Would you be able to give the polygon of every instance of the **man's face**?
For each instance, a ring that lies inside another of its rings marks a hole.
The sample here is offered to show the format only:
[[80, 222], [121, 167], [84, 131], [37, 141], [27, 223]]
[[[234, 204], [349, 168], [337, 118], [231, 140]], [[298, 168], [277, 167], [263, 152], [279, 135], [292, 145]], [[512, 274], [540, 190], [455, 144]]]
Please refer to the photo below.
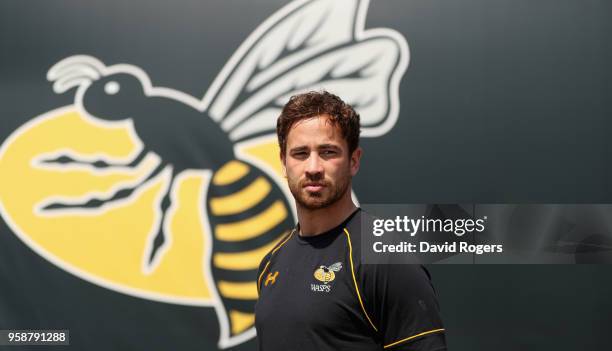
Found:
[[327, 114], [299, 121], [294, 124], [288, 133], [286, 149], [283, 162], [285, 174], [288, 180], [289, 187], [298, 204], [307, 209], [317, 209], [326, 207], [333, 204], [344, 196], [349, 190], [352, 176], [358, 172], [361, 150], [357, 149], [350, 156], [347, 143], [342, 136], [341, 130], [330, 122]]

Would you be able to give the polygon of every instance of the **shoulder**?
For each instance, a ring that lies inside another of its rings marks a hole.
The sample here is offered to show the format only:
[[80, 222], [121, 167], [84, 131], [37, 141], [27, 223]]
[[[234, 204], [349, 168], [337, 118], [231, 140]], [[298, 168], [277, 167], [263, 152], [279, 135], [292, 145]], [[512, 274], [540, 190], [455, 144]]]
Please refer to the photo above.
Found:
[[418, 264], [418, 260], [410, 257], [409, 255], [403, 254], [403, 258], [399, 260], [392, 255], [388, 254], [381, 259], [376, 260], [377, 264], [363, 264], [363, 258], [362, 251], [370, 249], [362, 245], [369, 245], [370, 241], [366, 236], [374, 234], [368, 231], [369, 225], [377, 218], [371, 214], [361, 209], [346, 223], [346, 230], [349, 242], [352, 247], [352, 256], [363, 281], [372, 283], [377, 282], [399, 287], [420, 285], [426, 287], [430, 286], [431, 276], [425, 266]]
[[368, 226], [362, 225], [368, 221], [371, 221], [375, 218], [370, 214], [359, 208], [350, 218], [345, 225], [344, 230], [346, 236], [354, 252], [359, 255], [361, 251], [362, 238], [369, 233], [364, 233], [364, 229]]
[[259, 294], [262, 279], [270, 264], [275, 253], [284, 245], [290, 240], [296, 230], [293, 230], [288, 233], [282, 236], [269, 252], [261, 259], [257, 272], [257, 288]]
[[271, 260], [275, 253], [283, 247], [291, 239], [295, 232], [295, 228], [287, 233], [281, 236], [276, 243], [264, 256], [260, 262], [259, 270], [261, 271], [264, 266]]

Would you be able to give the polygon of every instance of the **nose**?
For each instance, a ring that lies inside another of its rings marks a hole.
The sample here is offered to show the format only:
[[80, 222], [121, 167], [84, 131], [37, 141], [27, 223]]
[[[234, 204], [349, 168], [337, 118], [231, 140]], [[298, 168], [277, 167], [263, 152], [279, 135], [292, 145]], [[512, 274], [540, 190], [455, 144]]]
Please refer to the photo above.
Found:
[[317, 152], [312, 152], [310, 156], [307, 161], [306, 170], [305, 168], [306, 176], [310, 179], [318, 179], [322, 178], [324, 169], [323, 168], [322, 161]]

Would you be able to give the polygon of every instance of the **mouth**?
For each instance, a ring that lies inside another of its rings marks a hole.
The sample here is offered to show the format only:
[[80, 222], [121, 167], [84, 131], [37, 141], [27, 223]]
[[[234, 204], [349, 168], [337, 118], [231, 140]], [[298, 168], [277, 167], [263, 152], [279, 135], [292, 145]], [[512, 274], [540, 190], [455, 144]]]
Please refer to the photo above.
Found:
[[325, 184], [321, 183], [305, 183], [303, 187], [309, 192], [320, 192], [325, 186]]

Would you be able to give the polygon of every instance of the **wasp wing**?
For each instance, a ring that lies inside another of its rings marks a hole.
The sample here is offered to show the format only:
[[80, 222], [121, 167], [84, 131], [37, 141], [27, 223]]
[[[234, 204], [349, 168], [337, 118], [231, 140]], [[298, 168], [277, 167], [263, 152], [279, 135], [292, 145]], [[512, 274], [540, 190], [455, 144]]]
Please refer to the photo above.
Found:
[[259, 27], [238, 50], [215, 81], [204, 99], [204, 103], [213, 119], [220, 123], [233, 141], [240, 141], [259, 135], [274, 132], [276, 119], [282, 107], [291, 95], [310, 90], [328, 89], [355, 107], [362, 116], [362, 136], [374, 136], [384, 134], [396, 121], [398, 109], [397, 88], [408, 61], [408, 49], [403, 37], [396, 32], [386, 29], [363, 30], [368, 1], [342, 0], [316, 0], [295, 2], [282, 9]]
[[216, 78], [203, 99], [203, 105], [214, 120], [221, 121], [247, 97], [252, 96], [263, 82], [279, 76], [288, 69], [329, 48], [352, 39], [355, 17], [358, 1], [352, 0], [295, 1], [284, 7], [266, 20], [243, 42]]
[[340, 262], [336, 262], [328, 267], [328, 269], [335, 272], [340, 271], [342, 267], [342, 263]]
[[222, 122], [222, 127], [230, 133], [230, 138], [237, 140], [245, 139], [258, 132], [273, 131], [278, 116], [282, 107], [291, 96], [305, 91], [325, 89], [339, 95], [361, 114], [362, 132], [364, 136], [372, 136], [377, 127], [390, 128], [389, 124], [383, 125], [389, 118], [394, 106], [390, 95], [391, 88], [389, 79], [399, 60], [399, 52], [394, 42], [384, 37], [376, 37], [354, 44], [340, 47], [312, 59], [275, 80], [259, 91], [251, 99], [264, 99], [269, 100], [248, 111], [237, 109]]

